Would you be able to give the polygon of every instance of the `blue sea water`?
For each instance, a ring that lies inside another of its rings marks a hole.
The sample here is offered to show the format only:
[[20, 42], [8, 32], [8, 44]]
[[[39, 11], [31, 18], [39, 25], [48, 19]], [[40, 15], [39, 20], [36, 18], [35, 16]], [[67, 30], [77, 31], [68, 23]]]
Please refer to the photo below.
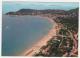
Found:
[[53, 23], [52, 23], [45, 18], [44, 18], [37, 16], [15, 16], [3, 15], [2, 19], [3, 17], [2, 22], [2, 55], [5, 56], [13, 56], [19, 54], [24, 51], [24, 50], [29, 48], [35, 43], [41, 39], [41, 36], [42, 38], [45, 34], [49, 33], [48, 32], [52, 27]]

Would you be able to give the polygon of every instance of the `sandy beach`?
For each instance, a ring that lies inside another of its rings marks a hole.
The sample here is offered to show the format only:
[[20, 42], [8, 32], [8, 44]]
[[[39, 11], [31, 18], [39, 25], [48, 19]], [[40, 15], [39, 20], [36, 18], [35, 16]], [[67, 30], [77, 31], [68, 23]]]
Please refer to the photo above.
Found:
[[[25, 56], [31, 56], [36, 52], [43, 46], [47, 44], [47, 40], [48, 41], [54, 36], [56, 36], [56, 27], [57, 25], [52, 19], [48, 18], [49, 21], [51, 21], [51, 23], [54, 23], [53, 26], [47, 35], [46, 35], [40, 40], [32, 46], [33, 47], [28, 50], [26, 50], [20, 55]], [[58, 30], [59, 30], [59, 29], [58, 28]]]

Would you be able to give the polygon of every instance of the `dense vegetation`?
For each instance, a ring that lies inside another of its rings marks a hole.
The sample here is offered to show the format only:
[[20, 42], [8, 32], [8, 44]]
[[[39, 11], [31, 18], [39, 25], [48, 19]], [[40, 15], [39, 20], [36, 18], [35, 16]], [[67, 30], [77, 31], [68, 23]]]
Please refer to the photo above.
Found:
[[60, 24], [61, 22], [64, 26], [66, 28], [70, 30], [78, 32], [78, 15], [79, 9], [77, 7], [76, 9], [70, 10], [68, 12], [66, 17], [58, 17]]

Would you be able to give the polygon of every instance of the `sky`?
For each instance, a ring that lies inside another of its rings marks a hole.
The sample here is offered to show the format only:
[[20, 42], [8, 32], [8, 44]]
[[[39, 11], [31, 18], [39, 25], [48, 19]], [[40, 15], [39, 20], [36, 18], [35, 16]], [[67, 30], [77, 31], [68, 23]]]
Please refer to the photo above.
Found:
[[55, 9], [64, 10], [68, 10], [73, 9], [79, 7], [79, 3], [77, 2], [29, 2], [15, 1], [5, 1], [4, 3], [3, 1], [2, 7], [3, 13], [6, 13], [12, 11], [17, 11], [21, 9], [35, 9], [39, 10], [50, 9]]

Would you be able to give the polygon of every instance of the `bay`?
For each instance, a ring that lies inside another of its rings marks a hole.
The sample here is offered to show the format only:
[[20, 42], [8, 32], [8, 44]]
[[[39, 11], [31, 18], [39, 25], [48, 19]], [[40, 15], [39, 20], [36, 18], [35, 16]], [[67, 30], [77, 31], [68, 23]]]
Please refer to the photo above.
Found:
[[51, 23], [48, 19], [38, 16], [29, 16], [31, 15], [23, 16], [15, 16], [3, 15], [2, 20], [2, 55], [5, 56], [12, 56], [16, 55], [20, 53], [26, 49], [29, 49], [32, 45], [38, 41], [49, 32], [50, 28], [51, 29], [53, 25], [53, 23]]

